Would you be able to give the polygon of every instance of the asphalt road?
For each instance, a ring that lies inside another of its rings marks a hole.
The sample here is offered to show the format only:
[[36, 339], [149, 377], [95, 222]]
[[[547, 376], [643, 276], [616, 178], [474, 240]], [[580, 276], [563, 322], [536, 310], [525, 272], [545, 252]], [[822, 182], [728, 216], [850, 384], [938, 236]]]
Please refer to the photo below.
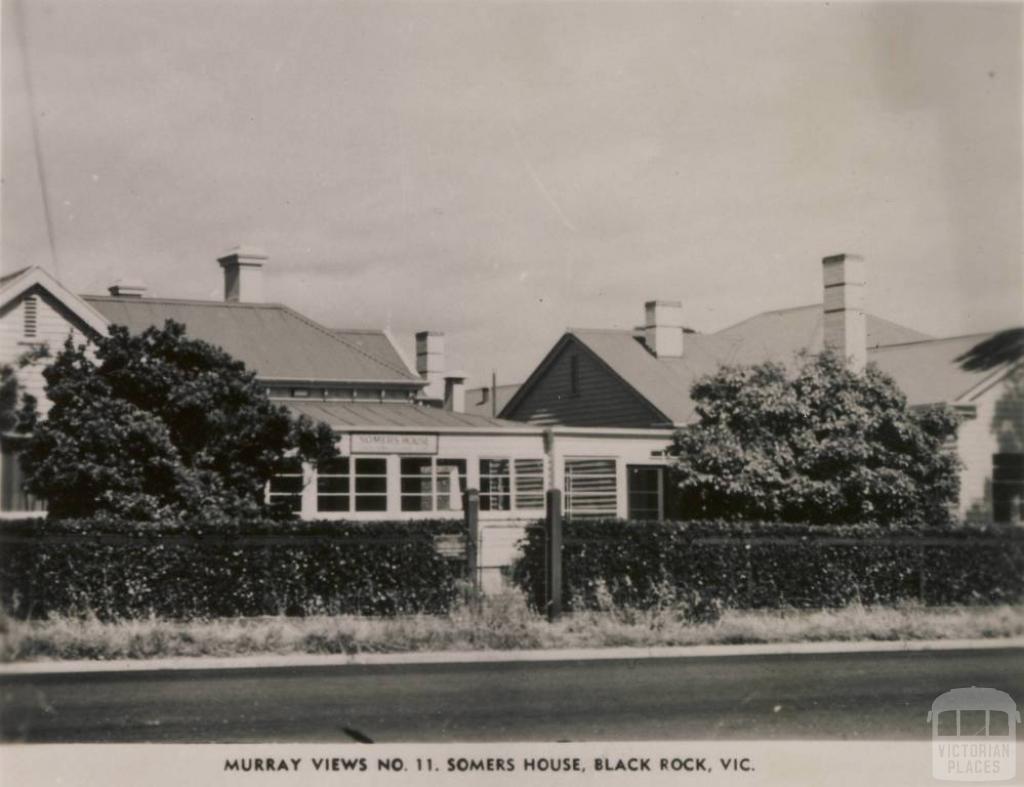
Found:
[[997, 650], [528, 663], [480, 663], [418, 666], [356, 666], [7, 676], [0, 678], [0, 736], [6, 742], [302, 742], [370, 740], [380, 742], [816, 739], [928, 740], [931, 732], [924, 719], [934, 697], [950, 688], [973, 685], [995, 687], [1024, 702], [1024, 649]]

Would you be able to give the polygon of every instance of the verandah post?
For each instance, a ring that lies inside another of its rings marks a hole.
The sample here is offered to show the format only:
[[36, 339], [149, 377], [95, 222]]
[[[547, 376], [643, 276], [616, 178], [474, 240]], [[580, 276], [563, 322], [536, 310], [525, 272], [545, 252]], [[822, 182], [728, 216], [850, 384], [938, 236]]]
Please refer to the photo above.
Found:
[[467, 575], [475, 595], [480, 589], [481, 582], [479, 560], [480, 545], [479, 516], [479, 491], [474, 489], [469, 489], [464, 494], [463, 508], [467, 528], [466, 543]]
[[546, 545], [545, 556], [546, 574], [545, 581], [547, 593], [546, 604], [548, 622], [555, 622], [562, 614], [562, 545], [563, 541], [562, 512], [562, 491], [557, 489], [549, 489], [546, 494], [546, 504], [545, 539]]

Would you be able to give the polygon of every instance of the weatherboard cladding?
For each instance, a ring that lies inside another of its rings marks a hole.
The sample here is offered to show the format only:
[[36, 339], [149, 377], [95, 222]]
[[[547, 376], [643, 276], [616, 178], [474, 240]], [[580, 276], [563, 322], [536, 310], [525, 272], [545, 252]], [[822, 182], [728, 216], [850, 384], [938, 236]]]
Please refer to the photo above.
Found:
[[[383, 333], [368, 331], [341, 331], [328, 329], [280, 304], [246, 304], [142, 298], [120, 298], [101, 296], [83, 296], [112, 323], [126, 326], [134, 334], [153, 326], [162, 326], [167, 319], [185, 324], [189, 336], [203, 340], [220, 347], [266, 380], [370, 382], [416, 385], [422, 382], [402, 361]], [[382, 351], [385, 342], [391, 349]]]
[[[6, 362], [13, 362], [34, 347], [48, 345], [52, 356], [58, 352], [69, 337], [76, 345], [94, 337], [95, 333], [89, 326], [42, 286], [37, 285], [28, 289], [19, 296], [5, 303], [0, 311], [0, 357]], [[46, 397], [43, 371], [53, 358], [32, 363], [17, 372], [19, 384], [24, 391], [36, 398], [41, 413], [45, 414], [49, 408], [49, 401]], [[24, 332], [26, 325], [25, 313], [29, 299], [33, 299], [35, 306], [34, 335], [26, 336]]]
[[[669, 422], [649, 405], [613, 372], [576, 336], [570, 336], [547, 363], [546, 370], [527, 387], [519, 404], [509, 415], [517, 420], [540, 425], [559, 424], [578, 426], [614, 425], [624, 427], [644, 427], [656, 424], [664, 425]], [[575, 354], [578, 358], [578, 393], [573, 395], [571, 383], [571, 359]]]

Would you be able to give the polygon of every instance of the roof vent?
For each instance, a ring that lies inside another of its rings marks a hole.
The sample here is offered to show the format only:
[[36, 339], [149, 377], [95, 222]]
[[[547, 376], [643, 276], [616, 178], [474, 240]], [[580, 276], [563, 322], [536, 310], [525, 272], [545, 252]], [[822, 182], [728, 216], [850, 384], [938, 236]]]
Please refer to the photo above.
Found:
[[454, 371], [444, 374], [445, 391], [444, 400], [444, 408], [454, 413], [464, 413], [466, 409], [466, 388], [465, 384], [467, 377], [466, 373]]
[[127, 279], [121, 278], [107, 288], [109, 293], [112, 297], [129, 298], [141, 298], [148, 289], [146, 285], [140, 280], [136, 279]]

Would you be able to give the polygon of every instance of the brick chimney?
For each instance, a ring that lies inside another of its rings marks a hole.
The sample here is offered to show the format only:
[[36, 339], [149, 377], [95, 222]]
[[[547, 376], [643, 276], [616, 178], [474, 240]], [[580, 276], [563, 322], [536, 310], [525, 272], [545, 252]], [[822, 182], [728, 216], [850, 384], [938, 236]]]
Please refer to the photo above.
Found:
[[121, 278], [108, 287], [109, 294], [114, 297], [127, 298], [141, 298], [148, 289], [146, 285], [140, 280], [136, 279], [127, 279]]
[[263, 302], [263, 266], [269, 257], [266, 253], [256, 248], [239, 246], [234, 248], [218, 260], [224, 272], [224, 297], [226, 302], [240, 302], [259, 303]]
[[466, 408], [466, 388], [465, 383], [468, 376], [462, 372], [451, 372], [444, 375], [445, 390], [444, 403], [445, 409], [455, 413], [464, 413]]
[[647, 347], [657, 358], [677, 358], [683, 356], [684, 338], [681, 301], [654, 300], [645, 303], [645, 317], [644, 340]]
[[847, 254], [839, 254], [823, 258], [824, 308], [824, 345], [829, 346], [848, 359], [852, 368], [859, 371], [865, 367], [867, 359], [867, 337], [866, 316], [864, 310], [865, 286], [865, 267], [863, 257]]
[[443, 332], [421, 331], [416, 334], [416, 363], [417, 373], [428, 383], [422, 391], [421, 396], [426, 399], [438, 402], [443, 402], [445, 398], [445, 341]]

